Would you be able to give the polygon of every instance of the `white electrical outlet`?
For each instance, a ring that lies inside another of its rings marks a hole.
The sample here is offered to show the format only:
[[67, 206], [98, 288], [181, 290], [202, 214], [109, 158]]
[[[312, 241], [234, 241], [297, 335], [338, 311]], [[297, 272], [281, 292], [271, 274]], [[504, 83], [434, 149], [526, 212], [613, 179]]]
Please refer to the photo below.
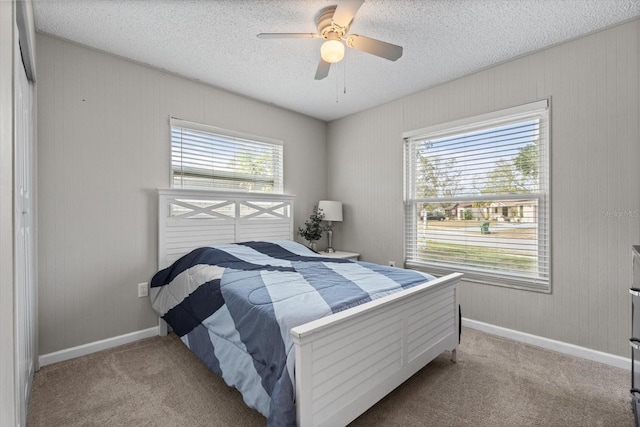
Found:
[[138, 297], [144, 297], [148, 296], [148, 283], [146, 282], [142, 283], [139, 283], [138, 286]]
[[390, 261], [392, 260], [388, 261], [388, 265], [392, 267], [395, 267], [395, 261]]

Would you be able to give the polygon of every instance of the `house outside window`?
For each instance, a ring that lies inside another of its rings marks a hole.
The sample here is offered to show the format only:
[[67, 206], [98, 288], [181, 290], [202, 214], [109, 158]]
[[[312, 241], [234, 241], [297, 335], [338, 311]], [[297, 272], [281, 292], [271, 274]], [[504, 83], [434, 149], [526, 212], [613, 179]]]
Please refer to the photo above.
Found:
[[171, 188], [239, 191], [283, 194], [283, 142], [240, 133], [182, 120], [171, 118], [170, 122], [171, 132]]
[[463, 272], [467, 281], [545, 292], [550, 292], [549, 116], [548, 99], [487, 114], [405, 133], [405, 258], [407, 267], [421, 269], [439, 275], [457, 271]]

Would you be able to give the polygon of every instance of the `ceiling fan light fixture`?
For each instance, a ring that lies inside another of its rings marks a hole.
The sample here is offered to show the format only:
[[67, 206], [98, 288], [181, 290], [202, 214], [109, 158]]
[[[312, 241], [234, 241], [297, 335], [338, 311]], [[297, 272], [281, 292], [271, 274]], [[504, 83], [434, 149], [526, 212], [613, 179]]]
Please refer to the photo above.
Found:
[[327, 40], [322, 44], [321, 49], [321, 56], [324, 61], [330, 63], [335, 63], [340, 61], [343, 59], [345, 50], [344, 44], [338, 40]]

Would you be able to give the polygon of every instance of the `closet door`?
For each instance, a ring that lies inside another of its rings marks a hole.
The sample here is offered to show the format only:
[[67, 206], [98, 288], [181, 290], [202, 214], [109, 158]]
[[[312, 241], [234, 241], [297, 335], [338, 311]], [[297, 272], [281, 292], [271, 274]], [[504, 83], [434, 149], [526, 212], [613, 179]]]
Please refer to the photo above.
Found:
[[33, 220], [34, 216], [33, 187], [34, 176], [33, 153], [34, 146], [33, 135], [33, 86], [27, 79], [21, 58], [18, 53], [15, 62], [16, 83], [15, 88], [15, 163], [14, 167], [15, 191], [15, 279], [17, 356], [17, 377], [19, 381], [19, 416], [23, 426], [26, 422], [26, 413], [35, 367], [35, 281]]

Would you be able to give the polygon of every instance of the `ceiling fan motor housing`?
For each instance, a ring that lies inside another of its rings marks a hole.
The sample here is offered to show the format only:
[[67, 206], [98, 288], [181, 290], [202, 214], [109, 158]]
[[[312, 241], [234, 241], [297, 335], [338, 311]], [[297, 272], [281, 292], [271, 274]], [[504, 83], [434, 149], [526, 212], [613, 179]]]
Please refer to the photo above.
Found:
[[327, 40], [341, 40], [345, 35], [348, 31], [349, 27], [342, 27], [338, 25], [333, 22], [333, 17], [337, 6], [332, 6], [322, 10], [318, 16], [317, 21], [317, 28], [320, 35]]

